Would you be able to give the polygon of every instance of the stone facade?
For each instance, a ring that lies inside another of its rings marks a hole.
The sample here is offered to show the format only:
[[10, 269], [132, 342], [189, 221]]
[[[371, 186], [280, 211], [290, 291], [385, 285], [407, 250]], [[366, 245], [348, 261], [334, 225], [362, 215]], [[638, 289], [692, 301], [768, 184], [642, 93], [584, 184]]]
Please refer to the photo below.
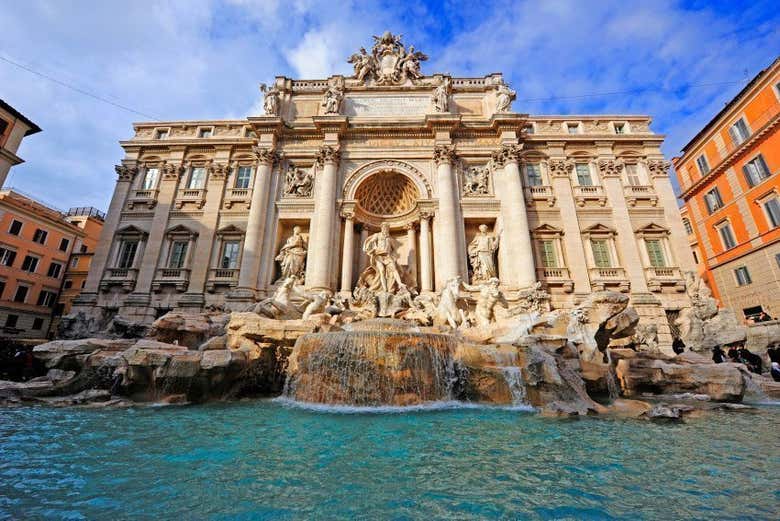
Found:
[[[137, 123], [133, 137], [121, 143], [126, 155], [117, 169], [117, 184], [84, 291], [73, 311], [102, 311], [149, 323], [167, 309], [225, 306], [235, 310], [274, 293], [290, 270], [301, 269], [297, 281], [308, 291], [325, 291], [350, 296], [370, 262], [364, 250], [367, 239], [386, 224], [395, 245], [395, 261], [402, 284], [416, 294], [438, 293], [453, 276], [472, 283], [477, 272], [496, 275], [509, 303], [531, 287], [548, 291], [552, 308], [572, 308], [595, 290], [614, 289], [627, 293], [639, 313], [658, 321], [661, 345], [670, 346], [671, 337], [665, 314], [688, 306], [683, 273], [694, 268], [661, 147], [663, 136], [651, 132], [649, 116], [536, 116], [511, 111], [514, 94], [498, 73], [479, 78], [454, 78], [440, 74], [422, 76], [418, 64], [427, 58], [388, 34], [377, 38], [373, 51], [354, 54], [355, 76], [302, 81], [279, 76], [270, 87], [263, 85], [266, 114], [241, 120]], [[474, 239], [480, 233], [495, 240]]]

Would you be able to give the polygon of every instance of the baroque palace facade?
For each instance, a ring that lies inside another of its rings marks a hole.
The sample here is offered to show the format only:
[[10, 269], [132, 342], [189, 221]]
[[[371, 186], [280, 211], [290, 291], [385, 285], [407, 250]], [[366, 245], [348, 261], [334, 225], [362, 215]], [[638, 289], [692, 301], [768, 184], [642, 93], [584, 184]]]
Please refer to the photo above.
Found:
[[661, 345], [670, 346], [675, 314], [689, 304], [684, 275], [694, 266], [660, 146], [664, 137], [650, 131], [650, 117], [625, 115], [535, 116], [511, 111], [515, 94], [497, 73], [479, 78], [454, 78], [443, 74], [422, 75], [419, 64], [428, 57], [388, 33], [376, 38], [372, 51], [353, 54], [354, 76], [313, 80], [276, 79], [270, 87], [262, 86], [266, 114], [241, 120], [134, 124], [135, 136], [121, 143], [126, 155], [116, 169], [118, 180], [84, 291], [73, 311], [101, 312], [147, 323], [169, 309], [223, 306], [234, 310], [273, 293], [287, 280], [307, 291], [354, 297], [360, 287], [394, 293], [435, 294], [454, 277], [462, 277], [465, 293], [494, 278], [510, 305], [530, 290], [545, 293], [552, 308], [571, 308], [594, 290], [609, 289], [628, 293], [637, 311], [658, 324]]

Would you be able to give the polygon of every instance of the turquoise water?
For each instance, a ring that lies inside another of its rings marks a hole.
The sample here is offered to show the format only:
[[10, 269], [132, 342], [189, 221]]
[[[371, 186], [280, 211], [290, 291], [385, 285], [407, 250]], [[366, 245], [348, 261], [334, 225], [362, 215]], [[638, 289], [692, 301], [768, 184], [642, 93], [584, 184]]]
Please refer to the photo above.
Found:
[[404, 519], [520, 518], [525, 519], [778, 519], [780, 502], [780, 408], [765, 408], [755, 413], [722, 413], [676, 425], [629, 421], [545, 419], [526, 412], [496, 409], [445, 409], [396, 414], [338, 414], [287, 407], [271, 400], [201, 406], [99, 410], [36, 408], [0, 409], [0, 519], [311, 519], [315, 518]]

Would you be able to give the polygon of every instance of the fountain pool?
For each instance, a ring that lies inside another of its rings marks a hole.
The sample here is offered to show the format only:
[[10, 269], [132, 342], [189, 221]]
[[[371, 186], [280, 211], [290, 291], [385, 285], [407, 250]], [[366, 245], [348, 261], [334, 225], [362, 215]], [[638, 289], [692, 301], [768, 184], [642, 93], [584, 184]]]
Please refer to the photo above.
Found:
[[493, 408], [447, 408], [396, 413], [332, 413], [287, 406], [275, 400], [222, 404], [101, 410], [35, 407], [0, 409], [0, 519], [289, 519], [334, 518], [409, 519], [413, 518], [638, 519], [776, 519], [780, 485], [778, 481], [780, 414], [778, 407], [763, 407], [752, 413], [715, 413], [680, 424], [659, 424], [642, 421], [591, 419], [551, 419], [512, 410]]

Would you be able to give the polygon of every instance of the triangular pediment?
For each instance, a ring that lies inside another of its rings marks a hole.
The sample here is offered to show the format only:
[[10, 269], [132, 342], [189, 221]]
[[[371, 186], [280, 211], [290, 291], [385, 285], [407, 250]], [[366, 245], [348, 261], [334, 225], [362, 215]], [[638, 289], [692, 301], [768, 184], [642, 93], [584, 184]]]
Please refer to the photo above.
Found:
[[563, 230], [554, 226], [546, 223], [539, 226], [532, 230], [533, 235], [563, 235]]
[[244, 234], [245, 232], [243, 229], [233, 224], [229, 224], [218, 229], [216, 233], [220, 235], [237, 234]]
[[197, 235], [197, 232], [181, 224], [172, 227], [167, 230], [167, 234], [188, 235]]
[[149, 233], [133, 225], [128, 225], [120, 228], [116, 231], [116, 235], [129, 236], [147, 236]]
[[582, 233], [599, 234], [616, 234], [615, 230], [600, 223], [592, 225], [585, 229]]
[[665, 234], [669, 233], [668, 228], [659, 225], [654, 223], [649, 224], [635, 230], [635, 233], [654, 234]]

